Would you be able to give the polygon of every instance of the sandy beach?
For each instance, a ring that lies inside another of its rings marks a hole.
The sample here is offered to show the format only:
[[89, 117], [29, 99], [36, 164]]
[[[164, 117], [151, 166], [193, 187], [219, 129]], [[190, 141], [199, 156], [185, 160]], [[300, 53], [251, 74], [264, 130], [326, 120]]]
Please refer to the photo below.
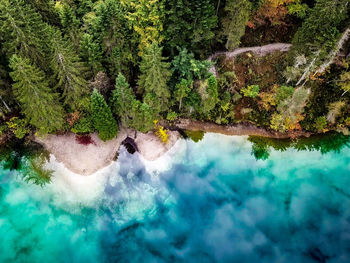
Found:
[[107, 166], [114, 160], [115, 160], [118, 152], [124, 140], [128, 137], [134, 140], [139, 152], [144, 159], [151, 161], [155, 160], [167, 152], [177, 141], [181, 137], [177, 131], [168, 131], [169, 139], [166, 144], [162, 143], [158, 137], [152, 132], [145, 134], [129, 129], [122, 128], [119, 132], [117, 137], [106, 142], [101, 141], [98, 137], [96, 133], [90, 135], [93, 143], [87, 145], [79, 144], [76, 139], [76, 135], [72, 133], [61, 135], [50, 135], [43, 137], [36, 137], [35, 141], [43, 145], [50, 153], [54, 155], [57, 161], [63, 163], [66, 168], [75, 173], [82, 175], [90, 175]]

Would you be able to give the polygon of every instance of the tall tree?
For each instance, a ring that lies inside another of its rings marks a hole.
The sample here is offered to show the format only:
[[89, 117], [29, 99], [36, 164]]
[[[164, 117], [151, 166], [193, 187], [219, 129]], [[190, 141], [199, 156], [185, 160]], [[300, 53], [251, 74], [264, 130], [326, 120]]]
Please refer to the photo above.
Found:
[[92, 35], [86, 34], [84, 34], [81, 40], [80, 45], [80, 55], [82, 58], [87, 64], [94, 76], [95, 75], [100, 71], [103, 70], [102, 63], [101, 65], [102, 57], [102, 53], [100, 49], [100, 45], [94, 41]]
[[130, 0], [124, 1], [128, 6], [130, 11], [128, 12], [127, 16], [135, 32], [139, 33], [139, 56], [143, 57], [143, 54], [146, 48], [153, 43], [158, 44], [162, 42], [163, 38], [162, 33], [163, 29], [164, 9], [164, 0]]
[[140, 67], [141, 74], [139, 79], [138, 84], [145, 92], [145, 101], [148, 105], [152, 106], [156, 113], [159, 113], [166, 110], [169, 105], [168, 105], [170, 94], [167, 83], [171, 76], [171, 72], [169, 69], [170, 63], [165, 62], [165, 59], [162, 55], [162, 49], [157, 44], [153, 44], [146, 48]]
[[119, 117], [123, 126], [130, 127], [132, 126], [134, 117], [134, 111], [132, 110], [133, 104], [136, 99], [134, 94], [131, 88], [123, 75], [120, 72], [116, 80], [115, 90], [113, 90], [110, 104], [114, 113]]
[[110, 0], [104, 0], [96, 3], [95, 5], [91, 23], [86, 26], [88, 31], [93, 37], [94, 42], [99, 44], [101, 49], [104, 54], [103, 61], [111, 76], [116, 77], [120, 71], [128, 78], [130, 78], [130, 68], [137, 63], [137, 49], [139, 37], [137, 33], [132, 30], [132, 23], [127, 18], [125, 14], [130, 10], [120, 1]]
[[79, 29], [80, 25], [80, 21], [77, 17], [74, 8], [75, 6], [70, 3], [66, 3], [69, 1], [58, 1], [56, 5], [60, 19], [63, 30], [63, 31], [71, 40], [75, 47], [78, 47], [79, 45], [80, 40], [81, 32]]
[[20, 102], [22, 110], [29, 122], [31, 124], [36, 127], [41, 131], [45, 133], [61, 129], [64, 121], [64, 114], [62, 106], [58, 103], [58, 95], [52, 92], [50, 88], [44, 72], [40, 70], [35, 66], [31, 64], [29, 59], [14, 55], [13, 55], [10, 61], [10, 66], [13, 71], [10, 74], [14, 82], [13, 87], [13, 92], [18, 101]]
[[191, 90], [192, 84], [193, 86], [192, 81], [186, 80], [187, 79], [183, 79], [179, 82], [181, 83], [176, 84], [174, 95], [174, 96], [176, 100], [179, 104], [179, 111], [181, 110], [182, 106], [182, 102], [184, 98], [186, 98]]
[[86, 70], [83, 64], [80, 60], [78, 56], [75, 52], [72, 46], [69, 42], [69, 40], [63, 39], [60, 32], [53, 29], [52, 31], [51, 44], [53, 56], [51, 62], [51, 66], [54, 72], [57, 83], [56, 88], [64, 93], [63, 94], [65, 104], [75, 108], [79, 100], [83, 95], [88, 93], [88, 86], [87, 82], [84, 77], [85, 77]]
[[122, 74], [119, 74], [116, 80], [116, 88], [112, 93], [111, 102], [111, 106], [114, 113], [119, 116], [122, 125], [126, 127], [133, 128], [139, 131], [143, 132], [147, 132], [153, 128], [153, 122], [154, 118], [152, 110], [148, 104], [139, 102], [135, 96], [131, 88]]
[[[341, 33], [347, 25], [344, 22], [348, 17], [349, 0], [317, 0], [315, 6], [311, 9], [310, 14], [306, 19], [295, 35], [293, 40], [292, 47], [289, 53], [290, 57], [295, 61], [295, 65], [288, 70], [294, 74], [289, 75], [291, 79], [295, 79], [300, 78], [296, 85], [300, 84], [313, 72], [315, 72], [322, 63], [328, 64], [327, 61], [330, 56], [333, 61], [332, 52], [339, 38], [341, 38]], [[299, 57], [305, 57], [305, 63], [299, 63]]]
[[248, 21], [251, 8], [251, 3], [247, 0], [227, 0], [226, 5], [224, 9], [226, 13], [225, 17], [223, 17], [222, 22], [223, 30], [222, 34], [224, 35], [227, 40], [225, 45], [226, 49], [231, 50], [239, 46], [241, 37], [245, 34], [245, 28]]
[[170, 49], [173, 55], [177, 46], [181, 47], [185, 47], [194, 52], [199, 53], [203, 53], [203, 50], [207, 50], [208, 46], [215, 35], [213, 31], [217, 24], [217, 17], [215, 14], [215, 8], [213, 2], [210, 0], [199, 0], [195, 1], [187, 0], [166, 0], [165, 5], [166, 15], [164, 24], [165, 46]]
[[217, 83], [216, 79], [214, 75], [211, 75], [210, 77], [206, 79], [204, 86], [205, 87], [205, 91], [200, 92], [202, 99], [202, 109], [203, 113], [208, 113], [212, 110], [213, 110], [216, 105], [218, 101], [218, 96]]
[[94, 90], [91, 96], [92, 114], [93, 121], [95, 129], [96, 129], [101, 140], [106, 141], [112, 139], [117, 135], [118, 131], [118, 127], [117, 123], [112, 114], [111, 110], [105, 101], [102, 95], [95, 89]]
[[42, 20], [39, 14], [29, 5], [22, 0], [13, 1], [7, 0], [2, 0], [0, 3], [0, 29], [1, 37], [4, 41], [3, 47], [9, 57], [16, 53], [22, 56], [30, 58], [36, 65], [45, 68], [45, 60], [47, 57], [48, 51], [48, 47], [46, 39], [47, 35], [47, 25]]

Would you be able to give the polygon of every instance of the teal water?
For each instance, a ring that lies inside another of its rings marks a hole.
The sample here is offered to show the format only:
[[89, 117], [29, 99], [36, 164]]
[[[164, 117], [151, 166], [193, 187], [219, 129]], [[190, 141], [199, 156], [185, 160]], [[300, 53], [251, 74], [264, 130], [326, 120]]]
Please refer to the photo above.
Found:
[[0, 169], [0, 262], [244, 262], [350, 262], [350, 148], [346, 145], [335, 151], [328, 152], [288, 149], [277, 151], [270, 148], [268, 157], [255, 159], [256, 150], [246, 138], [206, 134], [203, 140], [197, 143], [186, 141], [179, 142], [171, 153], [157, 162], [143, 162], [138, 155], [130, 155], [122, 148], [118, 161], [97, 174], [89, 177], [81, 177], [70, 173], [53, 160], [49, 165], [56, 170], [53, 176], [52, 183], [42, 188], [25, 182], [20, 178], [22, 173]]

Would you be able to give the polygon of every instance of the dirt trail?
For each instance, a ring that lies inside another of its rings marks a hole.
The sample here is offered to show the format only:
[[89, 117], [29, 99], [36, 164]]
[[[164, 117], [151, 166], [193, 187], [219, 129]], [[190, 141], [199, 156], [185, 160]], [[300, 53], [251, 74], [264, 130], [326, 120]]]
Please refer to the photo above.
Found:
[[289, 138], [304, 137], [308, 137], [313, 134], [309, 132], [299, 131], [295, 131], [284, 133], [280, 133], [275, 131], [269, 130], [262, 128], [260, 128], [252, 124], [247, 123], [243, 124], [221, 125], [209, 122], [205, 122], [187, 119], [180, 119], [176, 121], [174, 126], [179, 129], [195, 131], [201, 131], [214, 133], [218, 133], [226, 135], [248, 135], [265, 137], [281, 139]]
[[[238, 55], [247, 52], [252, 52], [258, 55], [263, 56], [276, 51], [286, 52], [290, 49], [291, 45], [292, 44], [284, 43], [273, 43], [275, 44], [270, 44], [262, 46], [237, 48], [233, 51], [225, 51], [217, 52], [212, 55], [207, 59], [211, 61], [213, 60], [219, 56], [224, 55], [228, 58], [232, 59], [236, 57]], [[217, 70], [215, 66], [214, 66], [208, 70], [212, 73], [216, 76], [217, 76]]]

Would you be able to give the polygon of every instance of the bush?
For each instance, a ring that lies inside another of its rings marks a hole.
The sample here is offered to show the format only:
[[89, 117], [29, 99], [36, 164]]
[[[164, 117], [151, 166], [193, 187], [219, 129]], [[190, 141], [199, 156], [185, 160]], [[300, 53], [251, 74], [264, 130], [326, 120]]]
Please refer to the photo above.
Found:
[[8, 127], [15, 136], [19, 139], [25, 138], [23, 137], [30, 132], [30, 129], [28, 128], [26, 120], [22, 119], [20, 119], [17, 117], [12, 117], [8, 123], [7, 121], [7, 125]]
[[327, 120], [325, 116], [320, 116], [322, 117], [318, 117], [315, 121], [314, 125], [313, 125], [315, 129], [319, 132], [325, 132], [328, 130], [326, 129], [328, 122], [327, 124]]
[[75, 123], [71, 130], [73, 133], [80, 134], [91, 133], [94, 131], [92, 119], [89, 117], [84, 117], [80, 119]]
[[172, 111], [173, 112], [169, 112], [167, 115], [167, 120], [171, 122], [172, 122], [176, 120], [178, 116], [177, 117], [177, 113]]
[[245, 88], [242, 88], [241, 91], [242, 92], [244, 96], [252, 98], [256, 98], [259, 94], [260, 88], [258, 85], [251, 85]]

